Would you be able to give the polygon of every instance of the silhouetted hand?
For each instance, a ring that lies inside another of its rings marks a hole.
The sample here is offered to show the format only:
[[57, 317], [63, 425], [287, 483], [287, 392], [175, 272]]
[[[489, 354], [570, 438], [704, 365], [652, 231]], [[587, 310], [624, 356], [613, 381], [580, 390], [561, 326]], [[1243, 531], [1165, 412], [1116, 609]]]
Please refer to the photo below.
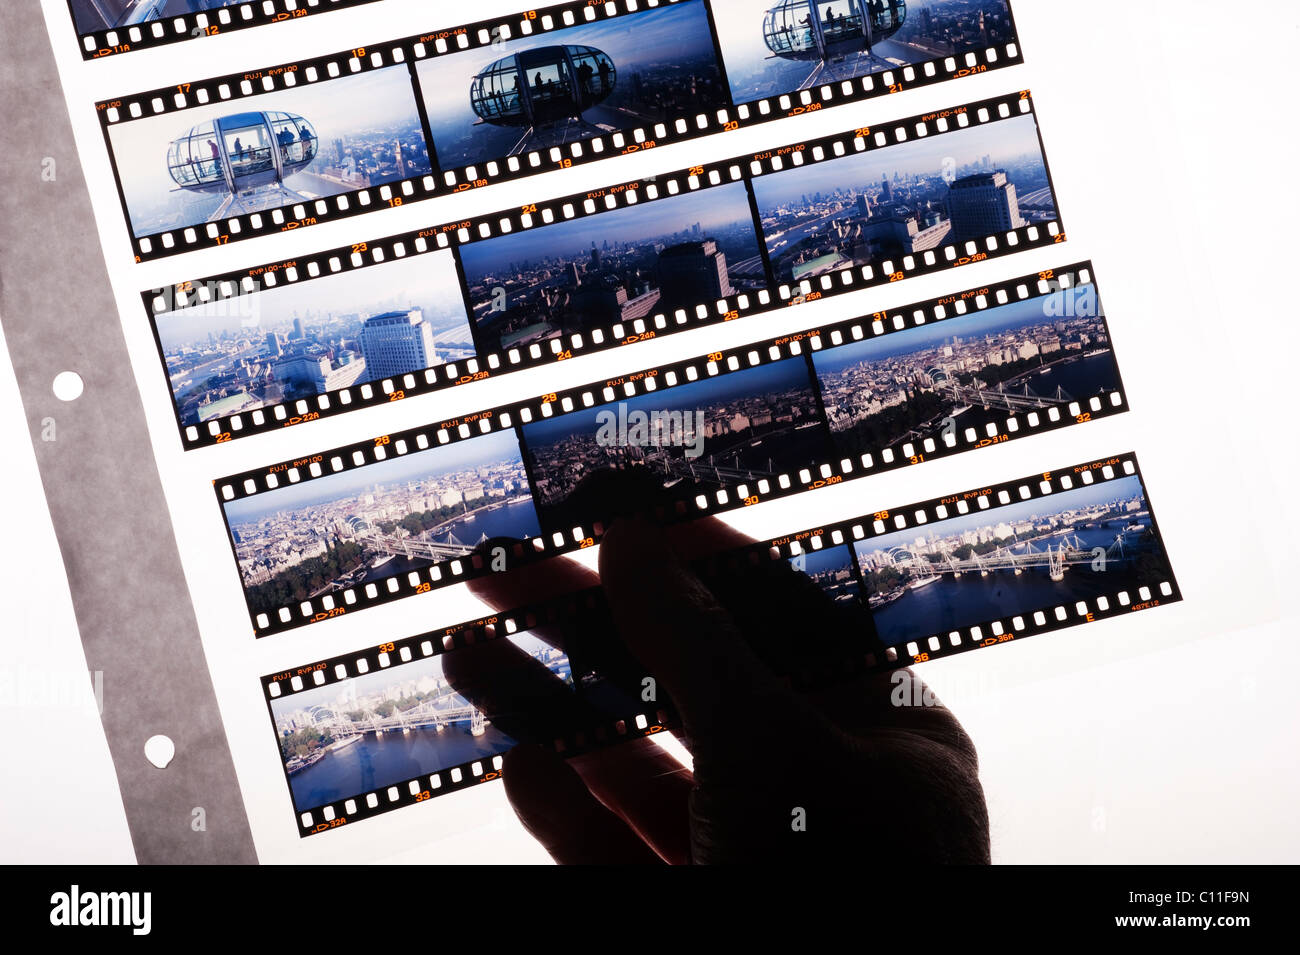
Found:
[[709, 863], [849, 859], [862, 863], [988, 863], [988, 820], [973, 745], [949, 710], [940, 706], [895, 706], [892, 698], [919, 699], [921, 694], [895, 692], [899, 675], [860, 672], [827, 684], [827, 671], [868, 652], [870, 625], [864, 612], [849, 613], [782, 559], [693, 571], [704, 555], [732, 550], [752, 541], [714, 518], [662, 529], [641, 519], [616, 521], [600, 541], [599, 576], [563, 557], [478, 579], [470, 587], [496, 609], [509, 609], [599, 584], [606, 596], [616, 636], [602, 618], [592, 631], [583, 618], [533, 631], [574, 658], [574, 674], [593, 668], [655, 679], [680, 715], [679, 735], [694, 757], [693, 774], [646, 737], [564, 759], [543, 743], [607, 716], [507, 640], [493, 640], [448, 655], [447, 678], [502, 730], [524, 741], [505, 756], [503, 774], [507, 795], [522, 822], [559, 863]]

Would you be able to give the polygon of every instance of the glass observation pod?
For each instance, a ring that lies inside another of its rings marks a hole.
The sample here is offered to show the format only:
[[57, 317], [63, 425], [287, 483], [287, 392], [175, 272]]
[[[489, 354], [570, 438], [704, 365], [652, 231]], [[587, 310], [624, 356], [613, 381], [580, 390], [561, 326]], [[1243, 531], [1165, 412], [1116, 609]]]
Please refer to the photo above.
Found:
[[255, 112], [229, 115], [194, 127], [169, 145], [167, 158], [170, 175], [180, 188], [194, 191], [236, 193], [256, 187], [277, 183], [308, 165], [316, 157], [319, 141], [313, 126], [301, 117], [283, 112]]
[[582, 112], [606, 99], [615, 89], [617, 73], [613, 62], [607, 54], [592, 47], [572, 45], [530, 49], [494, 62], [474, 77], [470, 91], [471, 107], [483, 122], [495, 125], [529, 127], [580, 117]]
[[905, 0], [784, 0], [765, 14], [763, 25], [764, 40], [769, 50], [777, 57], [800, 60], [825, 60], [857, 52], [870, 51], [873, 44], [893, 35], [905, 22], [907, 10]]

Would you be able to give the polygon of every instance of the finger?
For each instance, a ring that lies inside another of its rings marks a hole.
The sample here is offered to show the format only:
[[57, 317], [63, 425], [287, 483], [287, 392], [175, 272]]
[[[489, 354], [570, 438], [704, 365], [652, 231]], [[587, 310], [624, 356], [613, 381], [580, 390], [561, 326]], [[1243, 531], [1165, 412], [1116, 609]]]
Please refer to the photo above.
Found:
[[497, 728], [515, 740], [521, 742], [553, 744], [557, 740], [567, 739], [592, 724], [593, 714], [568, 686], [543, 663], [504, 637], [463, 646], [447, 654], [444, 659], [444, 675], [451, 686]]
[[[568, 741], [614, 722], [623, 714], [594, 705], [586, 693], [566, 685], [544, 664], [504, 637], [468, 645], [447, 655], [443, 670], [450, 684], [497, 728], [517, 741], [542, 744], [553, 748], [558, 740]], [[617, 814], [665, 860], [680, 864], [688, 860], [689, 848], [685, 818], [691, 779], [676, 760], [642, 736], [572, 758], [573, 766], [588, 788], [610, 810]], [[599, 698], [617, 709], [621, 694], [605, 694]], [[577, 680], [581, 670], [571, 670]], [[581, 632], [581, 624], [570, 625]]]
[[[551, 602], [560, 597], [572, 594], [577, 601], [585, 592], [593, 593], [600, 582], [598, 576], [588, 568], [564, 557], [558, 557], [534, 563], [527, 563], [502, 571], [470, 579], [468, 585], [471, 593], [496, 611], [511, 611]], [[541, 639], [560, 649], [570, 650], [568, 628], [563, 624], [544, 619], [530, 630]], [[491, 539], [480, 545], [479, 551], [486, 559], [499, 544], [497, 540]]]
[[[563, 557], [521, 564], [500, 571], [469, 579], [468, 586], [473, 594], [496, 609], [506, 610], [542, 602], [557, 596], [597, 586], [599, 582], [598, 576], [589, 568]], [[494, 538], [480, 545], [479, 550], [486, 559], [499, 544]]]
[[[864, 657], [873, 630], [864, 610], [837, 603], [807, 576], [792, 568], [786, 560], [774, 559], [751, 549], [741, 559], [730, 553], [756, 543], [752, 538], [715, 517], [682, 521], [688, 505], [668, 497], [658, 479], [643, 469], [593, 472], [579, 485], [571, 499], [588, 513], [604, 515], [643, 512], [658, 522], [668, 521], [665, 532], [670, 548], [682, 563], [691, 566], [720, 605], [730, 613], [760, 660], [780, 675], [813, 681], [822, 672], [833, 672], [848, 660]], [[799, 633], [799, 640], [790, 640], [791, 633]]]
[[[871, 639], [873, 628], [865, 610], [857, 600], [835, 600], [819, 583], [784, 559], [751, 548], [740, 555], [728, 555], [698, 567], [697, 573], [718, 602], [728, 610], [756, 657], [777, 674], [805, 685], [845, 672], [851, 664], [860, 665], [874, 645]], [[851, 573], [851, 554], [844, 549], [843, 573]]]
[[621, 819], [608, 809], [592, 794], [574, 769], [552, 753], [538, 746], [519, 746], [507, 752], [503, 764], [503, 778], [507, 795], [522, 824], [546, 849], [558, 864], [611, 864], [628, 865], [657, 864], [662, 860]]
[[639, 661], [660, 680], [676, 704], [696, 751], [697, 769], [706, 744], [710, 760], [723, 754], [723, 742], [731, 742], [736, 757], [746, 757], [753, 737], [743, 724], [755, 715], [780, 714], [779, 721], [804, 722], [808, 713], [753, 654], [727, 611], [720, 606], [701, 581], [676, 559], [662, 530], [644, 521], [621, 520], [608, 530], [599, 555], [600, 575], [619, 633]]
[[616, 814], [662, 859], [670, 864], [687, 864], [690, 858], [689, 829], [687, 821], [689, 798], [694, 782], [691, 772], [648, 737], [642, 737], [573, 758], [570, 763], [589, 790], [603, 805]]
[[644, 468], [635, 467], [622, 470], [603, 469], [586, 475], [568, 499], [571, 512], [582, 516], [584, 523], [595, 521], [607, 528], [620, 517], [646, 516], [658, 523], [668, 525], [673, 548], [683, 560], [689, 561], [705, 555], [751, 543], [752, 539], [714, 517], [688, 521], [681, 521], [689, 512], [685, 503], [672, 497], [660, 479]]

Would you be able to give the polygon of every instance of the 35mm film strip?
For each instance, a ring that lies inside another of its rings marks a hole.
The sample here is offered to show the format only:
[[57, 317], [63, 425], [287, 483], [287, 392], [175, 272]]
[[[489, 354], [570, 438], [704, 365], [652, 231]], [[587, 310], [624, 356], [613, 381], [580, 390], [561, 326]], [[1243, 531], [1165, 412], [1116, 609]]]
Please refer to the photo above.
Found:
[[[773, 626], [788, 633], [759, 635], [755, 650], [778, 675], [797, 677], [805, 635], [794, 628], [836, 629], [835, 652], [844, 654], [841, 666], [823, 670], [814, 681], [906, 666], [1171, 603], [1181, 599], [1134, 454], [1126, 454], [846, 519], [703, 557], [694, 563], [701, 578], [735, 616], [742, 633], [755, 624], [738, 604], [763, 602], [751, 584], [760, 576], [778, 600], [795, 606]], [[311, 835], [500, 777], [502, 755], [517, 742], [540, 743], [566, 755], [659, 732], [673, 723], [671, 702], [646, 703], [635, 663], [625, 667], [606, 600], [600, 587], [588, 587], [529, 606], [504, 608], [477, 619], [266, 676], [262, 682], [301, 837]], [[748, 586], [733, 593], [731, 583], [742, 578]]]
[[190, 449], [606, 349], [1065, 240], [1029, 96], [1015, 93], [872, 130], [854, 131], [422, 230], [142, 293], [169, 382], [184, 446]]
[[706, 0], [626, 0], [622, 3], [571, 3], [265, 69], [173, 86], [97, 103], [137, 261], [318, 223], [879, 96], [1021, 62], [1010, 12], [1004, 0], [935, 0], [925, 16], [909, 17], [901, 0], [791, 0], [768, 10], [769, 0], [740, 0], [710, 7]]
[[1128, 406], [1090, 268], [1087, 264], [958, 295], [909, 313], [873, 316], [739, 346], [431, 424], [215, 481], [255, 632], [260, 637], [471, 578], [490, 570], [477, 547], [486, 539], [509, 539], [512, 561], [534, 560], [589, 546], [601, 536], [609, 505], [591, 489], [604, 472], [633, 470], [645, 477], [673, 521], [736, 508], [1124, 412]]
[[313, 14], [372, 3], [378, 0], [68, 0], [69, 9], [79, 38], [83, 59], [88, 60], [200, 38], [214, 36], [262, 25], [299, 19]]

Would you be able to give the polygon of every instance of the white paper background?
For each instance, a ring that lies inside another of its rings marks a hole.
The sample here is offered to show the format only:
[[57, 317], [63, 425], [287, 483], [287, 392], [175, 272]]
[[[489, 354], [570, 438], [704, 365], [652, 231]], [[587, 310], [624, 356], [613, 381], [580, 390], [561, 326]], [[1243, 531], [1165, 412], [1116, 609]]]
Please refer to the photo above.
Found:
[[[234, 472], [627, 370], [1088, 258], [1093, 260], [1132, 414], [872, 478], [737, 514], [736, 524], [764, 535], [1135, 449], [1186, 600], [1179, 605], [926, 665], [921, 671], [960, 716], [980, 748], [998, 861], [1295, 861], [1300, 833], [1279, 821], [1300, 792], [1295, 740], [1300, 704], [1284, 674], [1297, 672], [1296, 622], [1282, 567], [1298, 531], [1295, 504], [1280, 502], [1276, 473], [1296, 463], [1288, 361], [1296, 352], [1289, 254], [1296, 214], [1289, 64], [1297, 39], [1297, 12], [1284, 0], [1253, 5], [1244, 47], [1222, 32], [1218, 3], [1020, 2], [1013, 4], [1027, 65], [870, 102], [471, 193], [151, 263], [134, 265], [92, 102], [100, 98], [325, 53], [450, 24], [463, 9], [400, 0], [98, 62], [80, 61], [63, 0], [44, 3], [169, 507], [259, 855], [264, 862], [405, 861], [532, 861], [546, 858], [513, 819], [500, 786], [490, 784], [300, 841], [257, 679], [262, 674], [472, 617], [477, 605], [461, 588], [438, 592], [254, 642], [210, 480]], [[370, 238], [973, 100], [1030, 87], [1070, 241], [1057, 246], [483, 383], [183, 455], [139, 290]], [[0, 859], [29, 861], [130, 861], [133, 857], [74, 622], [11, 370], [0, 362], [0, 441], [10, 451], [4, 480], [13, 547], [0, 550], [0, 580], [20, 605], [4, 630], [0, 683], [9, 798], [0, 825]], [[516, 10], [515, 0], [489, 0], [474, 6], [475, 17]]]

